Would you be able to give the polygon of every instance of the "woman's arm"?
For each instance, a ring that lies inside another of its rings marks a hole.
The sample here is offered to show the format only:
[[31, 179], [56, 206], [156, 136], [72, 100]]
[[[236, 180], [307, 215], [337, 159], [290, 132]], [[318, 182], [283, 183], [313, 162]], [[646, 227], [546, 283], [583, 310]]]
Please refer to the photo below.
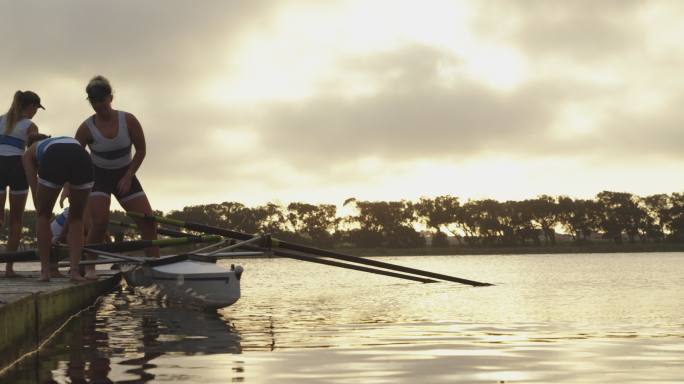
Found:
[[141, 165], [146, 154], [146, 143], [142, 127], [138, 120], [131, 113], [126, 113], [125, 118], [132, 144], [135, 149], [135, 153], [126, 173], [119, 182], [117, 188], [120, 194], [127, 193], [130, 188], [131, 180]]
[[33, 123], [31, 123], [29, 127], [27, 129], [27, 136], [31, 136], [30, 135], [39, 133], [38, 126]]
[[127, 123], [132, 144], [135, 149], [135, 153], [130, 164], [128, 171], [133, 177], [141, 165], [146, 153], [146, 143], [143, 130], [139, 122], [134, 115], [127, 113], [126, 116], [126, 123]]
[[85, 123], [84, 123], [79, 126], [75, 135], [75, 139], [79, 141], [81, 145], [85, 147], [85, 146], [93, 141], [92, 136], [90, 131]]
[[34, 208], [37, 208], [37, 201], [36, 197], [37, 191], [37, 178], [38, 166], [36, 156], [36, 148], [38, 144], [34, 143], [27, 149], [22, 158], [22, 160], [26, 176], [27, 181], [30, 188], [34, 204]]

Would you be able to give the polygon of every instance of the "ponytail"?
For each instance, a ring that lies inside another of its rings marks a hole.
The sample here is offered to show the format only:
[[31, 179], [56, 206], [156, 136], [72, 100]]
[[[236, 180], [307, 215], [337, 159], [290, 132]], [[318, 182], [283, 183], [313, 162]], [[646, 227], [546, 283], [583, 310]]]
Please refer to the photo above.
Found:
[[21, 100], [23, 95], [23, 91], [16, 91], [13, 98], [13, 101], [10, 108], [6, 114], [6, 124], [4, 132], [4, 135], [9, 135], [13, 130], [16, 124], [19, 120], [21, 112]]

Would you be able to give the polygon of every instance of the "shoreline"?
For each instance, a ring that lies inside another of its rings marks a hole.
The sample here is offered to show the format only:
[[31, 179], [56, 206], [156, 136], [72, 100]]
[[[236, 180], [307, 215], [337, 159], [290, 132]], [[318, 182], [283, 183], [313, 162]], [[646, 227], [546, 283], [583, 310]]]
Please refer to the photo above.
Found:
[[445, 256], [486, 255], [554, 254], [601, 253], [628, 253], [651, 252], [684, 252], [684, 243], [643, 243], [627, 244], [593, 243], [583, 244], [561, 243], [555, 245], [525, 246], [463, 246], [411, 248], [336, 248], [332, 250], [357, 256], [434, 256], [441, 255]]
[[[516, 255], [539, 254], [580, 254], [599, 253], [603, 254], [618, 253], [663, 252], [684, 252], [684, 243], [655, 243], [615, 244], [607, 242], [601, 242], [581, 244], [575, 244], [567, 242], [563, 242], [555, 245], [523, 246], [471, 246], [455, 245], [446, 247], [396, 248], [359, 248], [345, 247], [325, 248], [325, 250], [362, 257], [405, 256], [467, 256], [490, 255]], [[179, 254], [193, 251], [195, 247], [190, 246], [186, 247], [169, 247], [164, 254]], [[246, 256], [240, 257], [248, 259], [271, 258], [282, 258], [279, 256], [269, 254], [254, 256]]]

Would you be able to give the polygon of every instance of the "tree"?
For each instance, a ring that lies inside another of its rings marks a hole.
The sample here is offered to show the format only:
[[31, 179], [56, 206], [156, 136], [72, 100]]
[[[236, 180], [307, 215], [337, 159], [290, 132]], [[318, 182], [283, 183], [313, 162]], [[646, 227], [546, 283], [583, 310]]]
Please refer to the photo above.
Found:
[[558, 199], [558, 218], [559, 222], [575, 241], [587, 241], [590, 235], [598, 231], [598, 223], [600, 220], [600, 209], [597, 203], [591, 200], [578, 199], [576, 200], [566, 196], [560, 196]]
[[534, 202], [531, 200], [525, 200], [520, 202], [508, 202], [508, 208], [511, 219], [510, 223], [514, 230], [515, 236], [521, 241], [519, 242], [523, 245], [527, 244], [527, 240], [531, 240], [533, 244], [540, 245], [539, 235], [540, 231], [535, 225], [533, 221], [533, 206]]
[[556, 245], [555, 227], [559, 221], [559, 206], [555, 199], [547, 195], [541, 195], [535, 199], [529, 200], [529, 213], [532, 221], [537, 223], [540, 227], [545, 239], [545, 244]]
[[464, 233], [464, 239], [467, 244], [472, 245], [478, 243], [480, 240], [478, 224], [476, 212], [477, 208], [476, 204], [471, 199], [462, 206], [453, 208], [449, 212], [451, 220], [447, 225], [447, 229], [456, 235], [460, 232]]
[[600, 223], [600, 227], [604, 232], [606, 237], [612, 239], [617, 243], [622, 243], [622, 234], [625, 233], [629, 239], [630, 243], [634, 243], [636, 237], [640, 231], [640, 226], [646, 213], [639, 207], [637, 198], [630, 193], [620, 192], [602, 191], [597, 196], [597, 200], [602, 210], [602, 215]]
[[281, 234], [291, 233], [286, 228], [287, 221], [280, 205], [273, 203], [267, 203], [267, 204], [255, 207], [252, 210], [256, 222], [258, 223], [259, 231], [263, 233], [283, 235]]
[[351, 231], [351, 239], [355, 242], [361, 241], [366, 246], [412, 247], [424, 245], [424, 239], [412, 227], [415, 218], [413, 205], [409, 202], [404, 200], [400, 201], [378, 202], [352, 200], [347, 203], [354, 203], [358, 214], [348, 220], [358, 223], [359, 228]]
[[668, 215], [669, 217], [669, 222], [667, 226], [670, 233], [670, 239], [679, 242], [684, 241], [684, 193], [674, 193], [669, 197], [670, 207]]
[[665, 237], [666, 226], [671, 220], [670, 214], [671, 206], [668, 195], [664, 194], [658, 194], [640, 198], [639, 203], [642, 206], [646, 213], [642, 226], [645, 228], [646, 233], [646, 238], [655, 241], [662, 241]]
[[483, 200], [470, 200], [464, 204], [460, 222], [470, 232], [476, 235], [482, 243], [491, 245], [504, 238], [507, 233], [512, 233], [513, 231], [509, 224], [511, 219], [506, 217], [502, 203], [491, 199]]
[[300, 234], [314, 243], [321, 246], [332, 246], [333, 234], [337, 227], [338, 221], [336, 217], [336, 206], [328, 204], [315, 205], [304, 203], [295, 202], [288, 205], [287, 219], [293, 227], [296, 233]]
[[433, 199], [425, 198], [420, 198], [418, 202], [414, 204], [415, 211], [420, 221], [424, 223], [429, 228], [434, 229], [432, 246], [439, 247], [448, 246], [447, 236], [441, 229], [453, 221], [456, 215], [455, 214], [460, 206], [458, 197], [450, 196], [439, 196]]

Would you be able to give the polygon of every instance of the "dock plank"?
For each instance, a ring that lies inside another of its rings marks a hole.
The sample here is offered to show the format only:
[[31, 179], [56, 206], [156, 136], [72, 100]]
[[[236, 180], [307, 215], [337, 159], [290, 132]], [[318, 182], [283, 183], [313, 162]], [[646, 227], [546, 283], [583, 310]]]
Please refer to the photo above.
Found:
[[22, 272], [22, 277], [16, 278], [0, 278], [0, 371], [25, 354], [33, 351], [71, 316], [81, 310], [93, 304], [98, 297], [110, 291], [119, 285], [121, 277], [117, 271], [98, 271], [99, 280], [82, 283], [70, 282], [68, 278], [54, 278], [49, 282], [38, 282], [38, 272]]

